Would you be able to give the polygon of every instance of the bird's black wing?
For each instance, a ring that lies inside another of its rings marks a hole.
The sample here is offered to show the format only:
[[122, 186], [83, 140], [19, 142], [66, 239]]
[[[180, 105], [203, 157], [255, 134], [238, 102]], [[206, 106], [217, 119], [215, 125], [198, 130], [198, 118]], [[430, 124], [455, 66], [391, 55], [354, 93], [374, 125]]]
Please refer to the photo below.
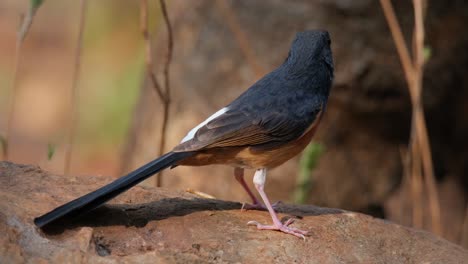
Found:
[[307, 111], [302, 111], [302, 109], [291, 109], [283, 111], [265, 110], [262, 111], [255, 107], [236, 109], [231, 109], [199, 128], [192, 139], [177, 146], [173, 151], [194, 151], [204, 149], [222, 147], [231, 147], [254, 146], [267, 148], [270, 146], [276, 146], [285, 144], [300, 137], [309, 127], [317, 117], [322, 109], [321, 105], [317, 104], [309, 106]]

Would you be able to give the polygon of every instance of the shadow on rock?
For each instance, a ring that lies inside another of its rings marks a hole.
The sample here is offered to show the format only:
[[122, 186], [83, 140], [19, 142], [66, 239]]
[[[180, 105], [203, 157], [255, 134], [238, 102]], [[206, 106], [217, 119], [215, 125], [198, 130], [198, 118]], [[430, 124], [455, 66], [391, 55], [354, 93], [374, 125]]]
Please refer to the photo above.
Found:
[[[160, 220], [175, 216], [182, 216], [190, 214], [194, 212], [203, 211], [237, 210], [242, 208], [242, 204], [235, 202], [210, 199], [204, 199], [198, 198], [194, 199], [172, 198], [167, 198], [156, 201], [142, 204], [127, 204], [105, 205], [91, 211], [83, 215], [68, 217], [51, 223], [41, 228], [46, 234], [53, 235], [61, 233], [67, 229], [71, 229], [84, 226], [96, 227], [103, 226], [115, 226], [119, 225], [139, 227], [143, 227], [149, 222], [155, 220]], [[343, 210], [317, 207], [312, 205], [294, 205], [286, 204], [279, 202], [276, 208], [277, 212], [291, 215], [297, 217], [310, 216], [328, 214], [336, 214], [343, 213]]]

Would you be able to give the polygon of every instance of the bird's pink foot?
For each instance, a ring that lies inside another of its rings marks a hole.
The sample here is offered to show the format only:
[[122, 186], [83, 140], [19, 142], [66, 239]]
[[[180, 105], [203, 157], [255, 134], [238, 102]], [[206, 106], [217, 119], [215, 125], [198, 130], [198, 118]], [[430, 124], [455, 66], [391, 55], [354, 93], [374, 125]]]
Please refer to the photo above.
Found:
[[248, 225], [256, 225], [258, 229], [265, 230], [276, 230], [299, 237], [305, 240], [305, 236], [308, 232], [293, 227], [289, 227], [295, 220], [292, 218], [288, 220], [283, 224], [279, 219], [268, 198], [264, 190], [265, 181], [266, 175], [266, 169], [264, 168], [262, 169], [258, 169], [255, 173], [253, 181], [256, 188], [262, 198], [267, 209], [273, 221], [273, 225], [263, 225], [255, 221], [248, 222]]
[[305, 240], [305, 235], [309, 232], [292, 227], [288, 226], [290, 225], [294, 222], [294, 218], [289, 218], [284, 224], [280, 222], [279, 223], [275, 223], [272, 225], [264, 225], [259, 223], [255, 221], [250, 221], [246, 224], [250, 225], [254, 225], [260, 230], [275, 230], [279, 231], [296, 236]]

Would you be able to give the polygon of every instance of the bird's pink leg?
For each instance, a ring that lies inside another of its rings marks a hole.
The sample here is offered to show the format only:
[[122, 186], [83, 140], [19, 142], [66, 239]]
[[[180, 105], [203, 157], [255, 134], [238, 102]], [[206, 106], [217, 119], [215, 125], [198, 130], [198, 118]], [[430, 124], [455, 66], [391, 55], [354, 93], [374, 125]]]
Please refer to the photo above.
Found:
[[234, 174], [235, 178], [241, 185], [247, 193], [251, 199], [252, 201], [252, 205], [249, 206], [255, 207], [260, 206], [264, 207], [263, 206], [258, 200], [253, 193], [245, 181], [244, 176], [244, 169], [242, 168], [236, 167], [234, 170]]
[[[244, 203], [242, 207], [242, 209], [251, 210], [267, 210], [267, 208], [259, 201], [258, 200], [249, 187], [245, 181], [244, 176], [244, 169], [237, 166], [234, 170], [234, 174], [235, 178], [241, 185], [247, 193], [251, 199], [252, 200], [252, 204]], [[271, 206], [275, 209], [278, 204], [279, 205], [280, 201], [276, 202]]]
[[264, 191], [264, 187], [266, 179], [266, 169], [260, 169], [255, 172], [255, 175], [253, 180], [256, 188], [263, 200], [271, 216], [273, 221], [273, 225], [263, 225], [255, 221], [249, 221], [248, 224], [251, 225], [256, 225], [258, 229], [267, 230], [276, 230], [296, 236], [305, 239], [307, 232], [296, 228], [290, 227], [289, 226], [294, 220], [289, 220], [284, 224], [280, 221], [269, 200], [265, 192]]

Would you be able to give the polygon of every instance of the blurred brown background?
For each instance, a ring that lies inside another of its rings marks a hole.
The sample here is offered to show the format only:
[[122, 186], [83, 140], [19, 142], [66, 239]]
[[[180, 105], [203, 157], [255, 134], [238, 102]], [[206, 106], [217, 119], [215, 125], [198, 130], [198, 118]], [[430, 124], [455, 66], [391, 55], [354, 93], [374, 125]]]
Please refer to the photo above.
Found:
[[[220, 1], [206, 0], [194, 1], [172, 0], [167, 3], [174, 32], [174, 57], [171, 70], [172, 101], [167, 140], [167, 150], [178, 143], [187, 131], [239, 95], [262, 75], [283, 62], [295, 32], [308, 29], [326, 29], [331, 33], [335, 64], [335, 79], [327, 112], [314, 140], [321, 143], [325, 150], [312, 174], [312, 188], [308, 202], [318, 205], [359, 211], [411, 226], [412, 205], [408, 185], [403, 176], [402, 153], [406, 151], [410, 133], [411, 107], [407, 87], [396, 50], [378, 1], [367, 0], [293, 1]], [[139, 1], [100, 0], [88, 2], [79, 85], [79, 115], [72, 169], [74, 175], [103, 174], [115, 177], [157, 157], [163, 107], [151, 86], [146, 85], [144, 66], [144, 48], [139, 25]], [[468, 247], [467, 195], [468, 191], [468, 144], [465, 139], [468, 132], [468, 111], [465, 101], [468, 97], [468, 36], [464, 32], [468, 19], [468, 4], [463, 1], [428, 1], [426, 20], [426, 44], [430, 50], [430, 57], [425, 69], [423, 97], [441, 206], [443, 237]], [[70, 96], [79, 18], [77, 1], [46, 1], [39, 10], [23, 47], [18, 77], [15, 112], [9, 158], [13, 162], [35, 164], [57, 173], [63, 173], [66, 126], [70, 113]], [[232, 168], [213, 166], [201, 168], [179, 168], [165, 172], [163, 186], [178, 189], [192, 188], [225, 199], [248, 201], [246, 194], [234, 180]], [[27, 1], [5, 0], [0, 5], [0, 135], [5, 130], [11, 94], [16, 35], [20, 14], [27, 10]], [[269, 174], [266, 190], [273, 200], [291, 201], [298, 170], [298, 159], [294, 159]], [[154, 32], [155, 72], [161, 73], [166, 49], [166, 34], [157, 3], [150, 2], [150, 30]], [[395, 9], [407, 41], [411, 39], [413, 24], [413, 7], [410, 1], [394, 1]], [[424, 213], [423, 227], [429, 228], [430, 220], [425, 201], [421, 206]], [[47, 157], [48, 145], [54, 145], [55, 153], [50, 161]], [[246, 174], [250, 182], [252, 171]]]

